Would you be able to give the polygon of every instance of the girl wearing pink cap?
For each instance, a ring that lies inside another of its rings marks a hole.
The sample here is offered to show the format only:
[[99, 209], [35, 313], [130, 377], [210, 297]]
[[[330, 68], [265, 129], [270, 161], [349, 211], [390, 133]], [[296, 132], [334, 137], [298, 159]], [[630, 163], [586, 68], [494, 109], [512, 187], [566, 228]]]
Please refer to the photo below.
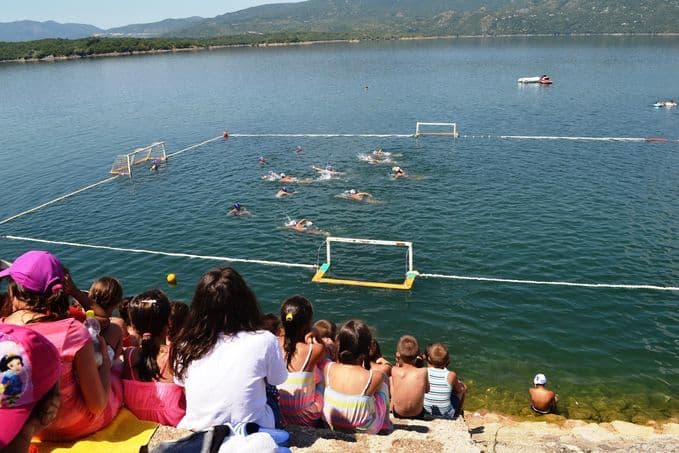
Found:
[[[61, 264], [57, 258], [45, 251], [30, 251], [17, 258], [11, 266], [0, 273], [0, 278], [9, 276], [8, 294], [13, 310], [12, 314], [0, 321], [7, 324], [24, 325], [45, 336], [58, 350], [61, 360], [61, 379], [60, 383], [61, 403], [56, 419], [50, 426], [36, 434], [40, 439], [58, 441], [72, 440], [86, 436], [107, 426], [117, 414], [122, 404], [122, 388], [120, 377], [111, 373], [111, 365], [107, 354], [102, 354], [103, 362], [99, 368], [96, 364], [92, 340], [86, 328], [79, 321], [69, 318], [64, 319], [69, 303], [68, 296], [64, 290], [64, 273]], [[99, 341], [105, 344], [104, 338], [100, 337]]]

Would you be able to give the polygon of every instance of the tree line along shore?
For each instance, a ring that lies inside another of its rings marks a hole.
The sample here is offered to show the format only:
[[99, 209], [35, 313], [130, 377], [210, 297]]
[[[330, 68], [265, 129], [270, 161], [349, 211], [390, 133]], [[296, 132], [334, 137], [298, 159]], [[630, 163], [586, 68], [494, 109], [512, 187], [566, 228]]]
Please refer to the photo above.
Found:
[[253, 33], [207, 38], [145, 38], [123, 37], [93, 37], [78, 39], [48, 39], [19, 42], [0, 42], [0, 62], [31, 62], [78, 59], [84, 58], [152, 54], [185, 51], [195, 51], [231, 47], [294, 45], [317, 43], [373, 41], [451, 38], [555, 36], [571, 37], [576, 36], [679, 36], [679, 33], [583, 34], [564, 34], [560, 33], [546, 34], [468, 35], [436, 35], [385, 33], [336, 33], [310, 32], [288, 33], [282, 32], [265, 34]]

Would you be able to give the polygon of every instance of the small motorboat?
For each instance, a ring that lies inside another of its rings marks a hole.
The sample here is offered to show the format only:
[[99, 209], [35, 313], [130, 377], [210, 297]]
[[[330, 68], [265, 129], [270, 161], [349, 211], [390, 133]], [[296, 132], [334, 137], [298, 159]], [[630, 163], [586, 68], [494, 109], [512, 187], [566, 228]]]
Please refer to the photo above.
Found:
[[654, 104], [655, 109], [656, 108], [663, 108], [661, 107], [669, 108], [673, 108], [677, 107], [677, 102], [673, 100], [667, 100], [665, 101], [659, 101]]
[[518, 79], [518, 83], [535, 83], [548, 85], [554, 83], [548, 75], [541, 75], [543, 76], [529, 77], [522, 77]]

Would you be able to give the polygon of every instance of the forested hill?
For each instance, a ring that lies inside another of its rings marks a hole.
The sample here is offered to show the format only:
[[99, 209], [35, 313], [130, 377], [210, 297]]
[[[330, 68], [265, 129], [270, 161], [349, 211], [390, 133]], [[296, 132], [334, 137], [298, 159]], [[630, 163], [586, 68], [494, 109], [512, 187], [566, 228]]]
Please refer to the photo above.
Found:
[[249, 33], [294, 32], [333, 32], [388, 33], [399, 35], [481, 35], [536, 34], [615, 33], [662, 33], [679, 32], [679, 0], [310, 0], [300, 3], [265, 5], [203, 20], [188, 28], [171, 32], [171, 36], [208, 37]]
[[29, 41], [55, 37], [56, 36], [68, 39], [76, 39], [90, 36], [105, 31], [92, 25], [71, 23], [59, 23], [52, 21], [41, 22], [25, 20], [5, 23], [0, 23], [0, 41]]

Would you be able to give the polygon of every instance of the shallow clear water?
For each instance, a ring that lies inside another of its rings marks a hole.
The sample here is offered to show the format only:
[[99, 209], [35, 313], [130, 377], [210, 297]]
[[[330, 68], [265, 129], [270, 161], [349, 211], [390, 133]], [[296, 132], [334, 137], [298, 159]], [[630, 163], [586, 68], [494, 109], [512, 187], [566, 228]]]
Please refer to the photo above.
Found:
[[[162, 139], [170, 152], [229, 131], [233, 133], [413, 133], [416, 121], [457, 121], [462, 137], [453, 142], [445, 138], [233, 138], [216, 141], [170, 160], [157, 175], [141, 169], [131, 181], [121, 178], [1, 226], [0, 234], [133, 248], [313, 264], [323, 258], [322, 237], [296, 234], [280, 228], [287, 216], [311, 218], [318, 227], [337, 236], [414, 241], [415, 267], [419, 272], [538, 280], [679, 286], [679, 143], [540, 141], [498, 139], [498, 135], [541, 135], [679, 138], [679, 111], [651, 108], [655, 100], [679, 97], [679, 38], [536, 38], [532, 39], [415, 41], [252, 49], [41, 64], [0, 66], [0, 181], [6, 195], [0, 207], [1, 219], [106, 177], [114, 156]], [[376, 327], [383, 351], [392, 358], [397, 338], [409, 332], [424, 344], [440, 340], [450, 344], [453, 366], [471, 386], [470, 405], [525, 415], [532, 375], [543, 371], [559, 394], [564, 415], [598, 420], [664, 418], [678, 414], [679, 333], [677, 292], [522, 285], [418, 278], [412, 291], [402, 292], [311, 284], [311, 271], [240, 263], [235, 265], [255, 290], [265, 311], [276, 311], [283, 298], [299, 292], [313, 301], [317, 317], [340, 321], [360, 317]], [[10, 259], [30, 248], [49, 248], [71, 268], [82, 288], [104, 273], [120, 277], [128, 295], [158, 285], [175, 298], [188, 300], [199, 276], [216, 262], [0, 240], [0, 257]], [[337, 248], [332, 271], [342, 276], [396, 279], [402, 277], [406, 257], [398, 251], [350, 247]], [[269, 169], [311, 177], [311, 166], [330, 162], [347, 174], [346, 179], [298, 186], [292, 199], [275, 199], [276, 184], [258, 179]], [[356, 157], [377, 147], [403, 155], [395, 159], [416, 178], [392, 181], [387, 166], [369, 166]], [[382, 204], [355, 204], [333, 196], [351, 187], [372, 192]], [[554, 77], [554, 86], [517, 86], [517, 77], [546, 73]], [[256, 214], [249, 218], [227, 218], [225, 211], [236, 199]], [[178, 274], [179, 285], [169, 288], [163, 280], [169, 271]], [[267, 168], [256, 164], [260, 154], [270, 158]]]

